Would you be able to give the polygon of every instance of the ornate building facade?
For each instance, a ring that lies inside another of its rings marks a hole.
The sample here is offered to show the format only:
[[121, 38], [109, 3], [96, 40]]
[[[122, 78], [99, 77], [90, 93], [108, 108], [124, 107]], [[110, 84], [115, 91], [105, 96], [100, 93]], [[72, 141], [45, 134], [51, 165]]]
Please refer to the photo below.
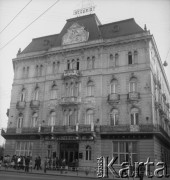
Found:
[[166, 76], [154, 38], [147, 29], [143, 29], [132, 19], [125, 20], [102, 25], [95, 14], [89, 15], [68, 19], [62, 31], [58, 34], [33, 39], [31, 43], [22, 51], [18, 52], [17, 57], [13, 59], [14, 77], [7, 130], [2, 132], [2, 136], [6, 139], [5, 154], [14, 155], [25, 155], [47, 157], [58, 157], [61, 159], [65, 158], [69, 166], [76, 158], [79, 164], [79, 168], [90, 167], [97, 167], [97, 158], [101, 156], [118, 156], [117, 165], [124, 161], [132, 162], [139, 161], [145, 162], [149, 156], [153, 162], [164, 161], [170, 166], [170, 113], [169, 109], [170, 95], [170, 90]]

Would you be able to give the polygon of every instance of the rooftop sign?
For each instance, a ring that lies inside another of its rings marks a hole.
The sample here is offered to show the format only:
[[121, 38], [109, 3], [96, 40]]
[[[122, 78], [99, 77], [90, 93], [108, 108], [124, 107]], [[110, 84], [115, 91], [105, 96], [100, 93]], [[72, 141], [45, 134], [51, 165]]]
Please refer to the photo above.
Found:
[[78, 15], [76, 16], [83, 15], [84, 14], [93, 12], [95, 10], [95, 6], [89, 6], [91, 7], [87, 7], [79, 9], [73, 11], [73, 15]]

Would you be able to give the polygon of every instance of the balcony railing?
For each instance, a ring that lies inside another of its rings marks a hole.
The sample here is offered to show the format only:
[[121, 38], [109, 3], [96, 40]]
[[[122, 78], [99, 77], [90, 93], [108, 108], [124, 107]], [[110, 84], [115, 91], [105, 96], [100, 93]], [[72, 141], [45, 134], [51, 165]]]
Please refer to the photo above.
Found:
[[72, 96], [70, 97], [62, 97], [59, 103], [60, 103], [60, 105], [74, 104], [78, 104], [81, 103], [81, 98], [79, 97]]
[[64, 135], [69, 134], [78, 134], [76, 133], [85, 134], [90, 134], [94, 132], [96, 132], [100, 134], [118, 134], [127, 133], [127, 134], [131, 133], [135, 133], [139, 134], [144, 133], [153, 133], [151, 134], [157, 133], [161, 134], [167, 138], [168, 139], [170, 139], [170, 135], [162, 126], [157, 124], [155, 125], [151, 124], [131, 125], [126, 125], [128, 124], [122, 125], [118, 125], [112, 126], [108, 125], [94, 126], [93, 129], [91, 125], [84, 125], [79, 124], [78, 126], [74, 125], [70, 126], [67, 125], [63, 126], [51, 126], [37, 127], [33, 127], [13, 128], [1, 129], [1, 134], [2, 136], [6, 136], [8, 135], [10, 136], [19, 135], [46, 134], [52, 134], [50, 133], [56, 134], [60, 134]]
[[138, 92], [129, 92], [127, 96], [128, 101], [129, 100], [133, 100], [131, 101], [136, 100], [140, 99], [140, 93]]
[[39, 108], [40, 104], [40, 101], [38, 100], [32, 100], [30, 104], [30, 107], [33, 108]]
[[19, 109], [24, 109], [26, 105], [26, 102], [24, 101], [18, 101], [16, 105], [16, 108]]
[[108, 97], [108, 102], [111, 103], [115, 103], [119, 102], [120, 98], [120, 95], [116, 93], [111, 93], [113, 94], [109, 94]]
[[109, 132], [114, 132], [112, 133], [117, 132], [130, 132], [130, 126], [128, 125], [119, 125], [113, 126], [107, 125], [104, 125], [100, 126], [100, 132], [108, 133]]
[[72, 77], [79, 77], [81, 75], [79, 70], [72, 69], [70, 70], [65, 70], [63, 76], [63, 78]]

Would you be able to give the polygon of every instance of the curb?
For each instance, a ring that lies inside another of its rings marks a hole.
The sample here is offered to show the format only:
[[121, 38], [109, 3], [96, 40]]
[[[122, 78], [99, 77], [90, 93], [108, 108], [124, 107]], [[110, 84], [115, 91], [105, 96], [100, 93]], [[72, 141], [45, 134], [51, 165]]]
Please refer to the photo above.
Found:
[[[85, 178], [98, 179], [97, 177], [83, 176], [78, 176], [80, 175], [75, 176], [77, 175], [62, 174], [53, 174], [46, 172], [48, 173], [40, 173], [32, 172], [26, 173], [23, 171], [18, 171], [8, 170], [4, 170], [0, 169], [0, 171], [5, 172], [22, 173], [20, 174], [38, 174], [42, 176], [42, 175], [55, 176], [61, 176], [72, 177]], [[106, 177], [105, 179], [107, 180]]]

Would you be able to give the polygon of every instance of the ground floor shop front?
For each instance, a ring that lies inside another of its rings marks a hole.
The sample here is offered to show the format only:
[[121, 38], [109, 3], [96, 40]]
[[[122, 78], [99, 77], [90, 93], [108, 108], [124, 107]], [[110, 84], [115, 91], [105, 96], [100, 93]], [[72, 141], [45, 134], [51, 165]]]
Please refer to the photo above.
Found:
[[19, 138], [15, 139], [7, 139], [5, 147], [5, 155], [10, 155], [11, 158], [13, 155], [24, 156], [30, 156], [34, 159], [38, 156], [40, 156], [42, 160], [46, 157], [52, 159], [57, 158], [61, 160], [65, 159], [65, 165], [69, 167], [73, 165], [76, 162], [79, 169], [94, 170], [97, 168], [97, 158], [102, 157], [100, 156], [107, 157], [111, 160], [113, 156], [118, 158], [114, 165], [119, 169], [122, 162], [128, 162], [132, 164], [137, 161], [138, 162], [146, 162], [148, 156], [154, 164], [161, 161], [166, 163], [169, 168], [170, 166], [170, 145], [158, 137], [153, 135], [102, 135], [89, 139], [77, 139], [70, 136], [65, 137], [46, 139], [47, 138], [33, 139], [34, 138], [23, 139]]

